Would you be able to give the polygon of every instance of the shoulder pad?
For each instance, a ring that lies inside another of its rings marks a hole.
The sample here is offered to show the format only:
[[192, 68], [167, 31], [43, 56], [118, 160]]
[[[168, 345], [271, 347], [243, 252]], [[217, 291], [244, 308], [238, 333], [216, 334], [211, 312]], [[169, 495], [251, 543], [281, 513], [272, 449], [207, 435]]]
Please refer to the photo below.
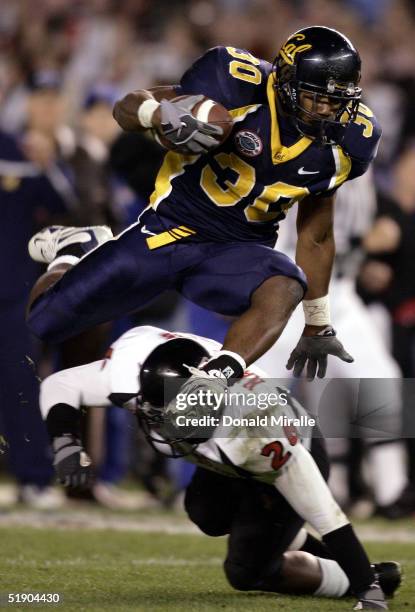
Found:
[[230, 47], [217, 46], [209, 50], [197, 60], [184, 74], [177, 89], [179, 94], [202, 94], [230, 109], [238, 108], [251, 104], [267, 103], [266, 89], [267, 79], [272, 69], [271, 64], [255, 57], [247, 51]]
[[348, 178], [349, 179], [355, 178], [365, 173], [370, 164], [376, 156], [377, 151], [382, 131], [380, 125], [372, 111], [365, 105], [360, 102], [357, 116], [353, 123], [347, 128], [345, 136], [341, 146], [351, 159], [352, 163], [352, 168]]

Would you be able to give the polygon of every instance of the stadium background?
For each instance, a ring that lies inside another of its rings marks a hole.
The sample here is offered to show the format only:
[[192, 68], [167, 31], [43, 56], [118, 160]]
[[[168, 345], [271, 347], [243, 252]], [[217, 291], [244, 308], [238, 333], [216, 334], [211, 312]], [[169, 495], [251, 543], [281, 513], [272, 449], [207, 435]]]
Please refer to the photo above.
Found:
[[[346, 228], [342, 254], [358, 253], [345, 274], [356, 285], [378, 326], [376, 333], [407, 379], [414, 378], [415, 284], [414, 280], [415, 122], [412, 109], [415, 86], [415, 8], [411, 0], [147, 0], [31, 1], [0, 0], [0, 198], [4, 203], [1, 226], [0, 301], [3, 329], [0, 333], [1, 528], [4, 551], [1, 590], [38, 591], [54, 586], [76, 610], [109, 607], [120, 609], [202, 609], [221, 607], [263, 610], [275, 605], [269, 596], [259, 599], [231, 594], [219, 569], [224, 543], [198, 537], [180, 511], [180, 492], [192, 473], [185, 463], [162, 461], [136, 442], [137, 431], [131, 416], [116, 409], [94, 409], [85, 423], [85, 437], [100, 474], [99, 484], [82, 499], [74, 491], [67, 498], [54, 486], [49, 451], [36, 400], [37, 386], [33, 365], [41, 379], [56, 368], [76, 365], [100, 357], [108, 343], [133, 324], [153, 324], [222, 338], [229, 322], [204, 313], [172, 295], [130, 318], [97, 329], [58, 348], [41, 346], [29, 338], [22, 318], [28, 290], [40, 271], [29, 261], [24, 244], [37, 228], [54, 221], [72, 224], [109, 223], [115, 232], [129, 225], [146, 203], [163, 151], [144, 136], [121, 134], [111, 116], [113, 101], [131, 90], [175, 82], [198, 55], [220, 43], [248, 49], [255, 55], [271, 60], [288, 34], [311, 23], [337, 28], [351, 38], [362, 55], [364, 102], [372, 108], [383, 126], [383, 136], [372, 175], [342, 196], [341, 225]], [[360, 526], [373, 554], [404, 560], [410, 576], [413, 552], [412, 514], [415, 506], [411, 485], [414, 481], [411, 441], [406, 443], [402, 472], [383, 475], [404, 488], [405, 502], [387, 518], [408, 517], [395, 522], [374, 518]], [[366, 460], [365, 445], [355, 441], [343, 452], [332, 451], [342, 468], [336, 472], [344, 484], [336, 490], [343, 504], [360, 519], [373, 516], [378, 506]], [[159, 585], [162, 572], [171, 582], [171, 599]], [[356, 220], [356, 202], [365, 217], [364, 224]], [[408, 602], [414, 602], [408, 584], [403, 592]], [[104, 544], [97, 529], [107, 530]], [[310, 604], [296, 600], [296, 610]], [[368, 356], [378, 348], [366, 345]], [[29, 180], [29, 189], [20, 189]]]

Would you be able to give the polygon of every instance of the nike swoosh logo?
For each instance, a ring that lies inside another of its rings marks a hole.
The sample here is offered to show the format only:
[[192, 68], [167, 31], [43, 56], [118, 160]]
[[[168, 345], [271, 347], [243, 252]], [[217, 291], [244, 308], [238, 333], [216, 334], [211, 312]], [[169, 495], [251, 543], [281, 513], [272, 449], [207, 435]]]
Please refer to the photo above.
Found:
[[59, 240], [59, 248], [60, 250], [66, 246], [69, 246], [75, 243], [74, 242], [73, 237], [76, 236], [76, 243], [85, 243], [91, 241], [92, 237], [88, 232], [83, 232], [78, 230], [77, 232], [68, 233], [67, 237], [62, 236]]
[[141, 232], [147, 234], [152, 235], [152, 236], [156, 235], [156, 234], [148, 230], [147, 231], [146, 225], [143, 225], [141, 229]]
[[317, 174], [320, 172], [318, 171], [306, 171], [303, 166], [298, 170], [298, 174], [302, 175], [309, 174]]

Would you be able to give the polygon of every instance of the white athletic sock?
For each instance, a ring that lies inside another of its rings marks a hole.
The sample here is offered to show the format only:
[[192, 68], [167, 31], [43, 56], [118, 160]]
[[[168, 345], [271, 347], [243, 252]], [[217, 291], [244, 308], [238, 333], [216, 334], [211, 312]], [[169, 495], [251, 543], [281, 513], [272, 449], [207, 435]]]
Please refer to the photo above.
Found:
[[407, 484], [407, 470], [405, 452], [402, 442], [397, 442], [388, 443], [371, 446], [368, 453], [368, 460], [371, 479], [370, 483], [372, 487], [376, 503], [380, 506], [385, 506], [395, 502]]
[[336, 561], [329, 559], [317, 558], [319, 562], [322, 574], [322, 580], [320, 585], [314, 594], [315, 596], [341, 598], [346, 593], [350, 585], [349, 581], [345, 573], [341, 568]]
[[59, 256], [48, 265], [47, 270], [48, 271], [50, 271], [54, 267], [58, 265], [64, 264], [68, 264], [75, 265], [79, 262], [80, 258], [73, 255], [63, 255]]

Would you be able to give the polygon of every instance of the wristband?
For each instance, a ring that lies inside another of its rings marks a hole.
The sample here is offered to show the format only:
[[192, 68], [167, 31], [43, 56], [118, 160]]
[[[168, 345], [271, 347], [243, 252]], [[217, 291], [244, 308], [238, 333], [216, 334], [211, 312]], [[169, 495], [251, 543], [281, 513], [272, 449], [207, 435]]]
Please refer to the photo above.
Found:
[[142, 102], [139, 107], [137, 113], [138, 119], [142, 127], [147, 128], [153, 128], [152, 122], [152, 118], [155, 111], [159, 106], [161, 104], [153, 98], [152, 99], [148, 99]]
[[208, 372], [212, 376], [220, 376], [227, 379], [234, 378], [238, 379], [243, 377], [244, 371], [246, 368], [246, 364], [243, 358], [236, 353], [226, 350], [222, 350], [217, 353], [217, 355], [201, 366], [201, 369]]
[[330, 308], [329, 299], [328, 295], [319, 298], [311, 300], [304, 300], [302, 301], [305, 319], [305, 324], [310, 325], [321, 326], [330, 324]]
[[244, 359], [238, 354], [232, 351], [221, 349], [217, 355], [215, 356], [218, 357], [224, 355], [226, 355], [236, 360], [242, 368], [244, 370], [247, 368], [246, 363]]

